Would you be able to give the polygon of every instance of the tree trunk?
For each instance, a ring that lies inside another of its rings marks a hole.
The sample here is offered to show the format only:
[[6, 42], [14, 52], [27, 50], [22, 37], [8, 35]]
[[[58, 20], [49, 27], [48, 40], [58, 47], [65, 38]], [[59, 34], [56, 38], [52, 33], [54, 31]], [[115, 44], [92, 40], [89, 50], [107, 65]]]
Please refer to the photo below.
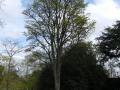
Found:
[[9, 74], [11, 69], [10, 65], [11, 65], [12, 56], [11, 55], [9, 61], [8, 66], [8, 70], [7, 75], [6, 86], [6, 90], [9, 90], [9, 85], [10, 83], [9, 78]]
[[55, 90], [60, 90], [60, 63], [58, 63], [58, 60], [54, 65], [54, 81], [55, 85], [54, 83], [55, 87]]

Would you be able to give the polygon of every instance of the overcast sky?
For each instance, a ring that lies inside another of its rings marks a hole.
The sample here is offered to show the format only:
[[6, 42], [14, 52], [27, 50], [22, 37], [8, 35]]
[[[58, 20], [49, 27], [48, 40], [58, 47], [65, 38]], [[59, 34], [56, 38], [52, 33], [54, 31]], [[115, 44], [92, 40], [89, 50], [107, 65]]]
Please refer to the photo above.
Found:
[[[0, 41], [2, 41], [6, 39], [13, 39], [18, 40], [24, 43], [26, 40], [25, 36], [23, 34], [24, 31], [26, 31], [25, 26], [25, 18], [23, 14], [22, 13], [24, 9], [25, 11], [25, 7], [29, 0], [4, 0], [3, 4], [2, 5], [2, 9], [0, 11], [0, 17], [4, 23], [4, 27], [1, 27], [0, 30]], [[94, 40], [94, 38], [100, 35], [101, 31], [105, 30], [103, 29], [105, 28], [112, 25], [116, 20], [120, 20], [120, 0], [87, 0], [88, 3], [89, 1], [89, 3], [86, 9], [86, 12], [90, 13], [90, 17], [91, 19], [96, 21], [95, 29], [94, 34], [93, 32], [90, 38], [90, 40]]]
[[87, 9], [87, 13], [88, 11], [91, 15], [90, 17], [91, 19], [96, 21], [96, 25], [95, 25], [96, 27], [94, 32], [91, 36], [90, 39], [93, 40], [94, 40], [95, 37], [99, 36], [104, 29], [109, 26], [112, 26], [115, 22], [116, 20], [120, 20], [120, 0], [89, 0], [89, 3]]

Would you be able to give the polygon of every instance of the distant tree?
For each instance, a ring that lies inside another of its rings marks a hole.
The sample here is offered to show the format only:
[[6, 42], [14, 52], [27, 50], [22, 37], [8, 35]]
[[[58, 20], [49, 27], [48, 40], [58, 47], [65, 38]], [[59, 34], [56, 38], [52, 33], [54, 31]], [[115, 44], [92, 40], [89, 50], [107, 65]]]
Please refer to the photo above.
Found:
[[[23, 63], [26, 63], [26, 74], [27, 76], [27, 72], [31, 70], [32, 71], [39, 70], [41, 69], [39, 68], [43, 66], [42, 65], [41, 54], [39, 52], [35, 51], [25, 57], [25, 62]], [[30, 70], [28, 70], [29, 68]]]
[[13, 58], [16, 54], [20, 53], [22, 50], [23, 49], [19, 48], [19, 43], [11, 40], [5, 40], [7, 41], [3, 42], [2, 46], [3, 44], [3, 53], [2, 51], [3, 55], [5, 55], [3, 59], [7, 59], [5, 60], [8, 61], [7, 68], [7, 73], [6, 86], [6, 90], [9, 90], [9, 85], [10, 81], [9, 83], [9, 77], [10, 75], [9, 74], [12, 69], [13, 68], [11, 68], [13, 64], [12, 65]]
[[[90, 48], [90, 44], [80, 43], [81, 44], [77, 44], [70, 47], [69, 48], [65, 53], [66, 54], [62, 57], [61, 74], [61, 90], [101, 90], [103, 85], [104, 85], [104, 81], [106, 80], [107, 76], [106, 72], [101, 65], [97, 65], [97, 61], [95, 56], [93, 52], [91, 46]], [[39, 81], [37, 85], [38, 85], [38, 89], [36, 90], [53, 90], [54, 88], [54, 77], [52, 72], [53, 72], [51, 65], [52, 64], [49, 64], [45, 67], [44, 67], [40, 74]]]
[[[101, 65], [102, 63], [104, 66], [104, 63], [111, 60], [113, 64], [119, 61], [120, 55], [120, 21], [117, 21], [116, 24], [111, 27], [106, 28], [105, 30], [100, 37], [97, 38], [98, 42], [98, 49], [100, 53], [99, 52], [100, 58]], [[118, 64], [119, 66], [119, 63]]]
[[0, 89], [3, 90], [5, 89], [6, 90], [6, 83], [8, 82], [6, 82], [8, 79], [9, 76], [9, 90], [19, 89], [18, 88], [18, 86], [17, 88], [19, 81], [20, 83], [19, 79], [20, 81], [18, 74], [17, 76], [17, 72], [15, 71], [11, 71], [8, 73], [4, 72], [4, 74], [2, 78], [2, 81], [0, 85]]
[[86, 16], [84, 12], [86, 4], [85, 4], [84, 0], [34, 0], [33, 4], [26, 10], [25, 9], [24, 14], [28, 17], [26, 27], [28, 30], [28, 32], [26, 34], [27, 38], [32, 41], [33, 47], [39, 47], [38, 49], [44, 53], [45, 53], [51, 63], [53, 63], [54, 77], [55, 83], [55, 90], [60, 90], [60, 79], [61, 57], [63, 53], [64, 49], [64, 47], [68, 46], [71, 44], [77, 43], [84, 39], [93, 26], [95, 24], [92, 22], [90, 22], [89, 18]]
[[5, 67], [1, 65], [0, 66], [0, 85], [2, 81], [4, 76], [4, 69]]
[[41, 72], [39, 71], [41, 70], [37, 70], [35, 71], [34, 71], [30, 74], [26, 77], [28, 78], [25, 78], [25, 82], [26, 80], [25, 84], [27, 88], [27, 89], [32, 90], [37, 90], [37, 84], [39, 80], [38, 79]]

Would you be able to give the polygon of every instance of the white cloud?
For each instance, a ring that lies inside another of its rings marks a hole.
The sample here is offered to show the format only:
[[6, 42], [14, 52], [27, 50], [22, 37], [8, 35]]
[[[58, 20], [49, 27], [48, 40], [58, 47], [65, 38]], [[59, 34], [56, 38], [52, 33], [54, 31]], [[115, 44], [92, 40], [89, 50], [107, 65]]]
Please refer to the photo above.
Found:
[[2, 10], [0, 12], [1, 13], [0, 16], [4, 22], [5, 24], [3, 28], [1, 28], [0, 33], [0, 38], [15, 38], [20, 39], [18, 38], [23, 37], [23, 33], [21, 33], [25, 31], [24, 24], [25, 26], [24, 19], [24, 15], [22, 13], [24, 9], [24, 7], [22, 5], [21, 0], [5, 0], [2, 5]]
[[87, 8], [86, 11], [86, 12], [90, 13], [90, 18], [96, 21], [96, 25], [95, 32], [91, 35], [90, 39], [93, 40], [93, 39], [101, 34], [101, 30], [102, 32], [106, 27], [111, 26], [115, 23], [116, 20], [120, 20], [120, 7], [117, 3], [117, 2], [114, 1], [116, 0], [94, 0], [94, 3], [90, 3]]
[[3, 6], [5, 11], [8, 16], [15, 18], [17, 18], [21, 16], [21, 12], [23, 9], [22, 5], [20, 0], [5, 0], [3, 5], [5, 6]]
[[[0, 11], [0, 16], [3, 21], [4, 25], [3, 29], [1, 26], [0, 31], [0, 48], [1, 46], [0, 50], [0, 54], [3, 48], [1, 45], [1, 42], [5, 40], [3, 39], [9, 39], [13, 40], [24, 41], [25, 37], [24, 37], [23, 33], [26, 29], [24, 28], [25, 24], [24, 19], [24, 15], [22, 13], [24, 9], [25, 11], [25, 9], [22, 4], [21, 0], [4, 0], [4, 2], [3, 2], [1, 7], [2, 9]], [[15, 58], [17, 58], [19, 61], [19, 59], [23, 59], [25, 54], [22, 52], [21, 53], [16, 55]], [[22, 42], [22, 43], [26, 44], [23, 42]]]

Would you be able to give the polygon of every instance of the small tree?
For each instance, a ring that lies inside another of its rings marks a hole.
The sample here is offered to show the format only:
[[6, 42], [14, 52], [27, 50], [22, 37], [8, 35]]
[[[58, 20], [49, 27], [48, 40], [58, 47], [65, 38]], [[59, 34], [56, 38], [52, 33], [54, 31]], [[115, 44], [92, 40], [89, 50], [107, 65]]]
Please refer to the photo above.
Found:
[[[9, 40], [5, 40], [7, 41], [3, 42], [3, 44], [2, 44], [4, 48], [3, 50], [3, 54], [4, 54], [8, 62], [7, 69], [7, 75], [6, 86], [6, 90], [9, 90], [9, 82], [10, 84], [9, 79], [9, 74], [11, 69], [11, 65], [13, 64], [11, 64], [14, 56], [22, 51], [21, 47], [20, 49], [19, 47], [19, 43], [14, 41]], [[5, 59], [4, 57], [3, 59]]]
[[91, 23], [89, 19], [85, 14], [84, 12], [86, 4], [85, 5], [84, 0], [34, 0], [32, 5], [26, 10], [24, 12], [28, 19], [27, 18], [27, 23], [26, 27], [28, 30], [28, 32], [26, 34], [27, 38], [32, 41], [33, 48], [34, 47], [39, 47], [39, 50], [43, 52], [41, 53], [45, 53], [49, 61], [50, 62], [52, 63], [55, 83], [55, 90], [60, 90], [60, 80], [61, 56], [63, 55], [64, 49], [65, 47], [70, 45], [71, 44], [77, 43], [84, 39], [89, 31], [93, 28], [93, 22]]

